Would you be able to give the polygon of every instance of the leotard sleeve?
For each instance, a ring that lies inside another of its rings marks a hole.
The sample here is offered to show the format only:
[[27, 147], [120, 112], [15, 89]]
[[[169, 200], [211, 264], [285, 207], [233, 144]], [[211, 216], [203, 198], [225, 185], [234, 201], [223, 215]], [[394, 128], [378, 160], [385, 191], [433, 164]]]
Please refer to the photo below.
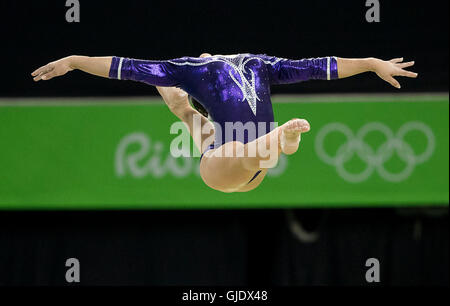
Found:
[[113, 79], [138, 81], [154, 86], [173, 87], [177, 87], [182, 84], [185, 74], [186, 67], [182, 66], [176, 65], [171, 61], [161, 61], [147, 60], [133, 59], [121, 57], [113, 57], [109, 73], [109, 77]]
[[338, 78], [337, 60], [336, 57], [326, 57], [305, 59], [295, 60], [273, 57], [265, 55], [257, 55], [266, 63], [271, 84], [288, 84], [311, 80], [332, 80]]

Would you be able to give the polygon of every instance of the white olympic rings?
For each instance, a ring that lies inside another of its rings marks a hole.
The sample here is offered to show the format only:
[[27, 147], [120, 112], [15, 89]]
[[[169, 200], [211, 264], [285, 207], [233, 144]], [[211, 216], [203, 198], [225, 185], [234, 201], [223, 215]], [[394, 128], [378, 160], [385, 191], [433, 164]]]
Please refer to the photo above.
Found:
[[[435, 137], [431, 128], [422, 122], [412, 121], [402, 125], [395, 135], [391, 129], [381, 122], [370, 122], [360, 128], [356, 135], [353, 132], [346, 124], [336, 122], [326, 125], [318, 132], [315, 143], [315, 149], [320, 159], [324, 162], [335, 167], [338, 174], [345, 180], [352, 183], [358, 183], [367, 180], [372, 174], [376, 170], [381, 177], [387, 181], [392, 182], [399, 182], [408, 178], [414, 170], [416, 165], [423, 163], [429, 159], [434, 152], [435, 146]], [[405, 141], [404, 136], [412, 131], [418, 131], [424, 134], [427, 140], [427, 145], [425, 151], [416, 155], [410, 144]], [[346, 137], [346, 142], [341, 145], [334, 156], [330, 156], [325, 150], [324, 143], [326, 136], [332, 132], [338, 132], [342, 134]], [[387, 140], [375, 150], [363, 140], [369, 132], [378, 132], [383, 134]], [[388, 171], [383, 165], [392, 157], [395, 152], [401, 160], [405, 163], [405, 167], [401, 172], [395, 173]], [[345, 169], [344, 165], [352, 158], [355, 153], [366, 165], [365, 169], [358, 173], [352, 173]]]

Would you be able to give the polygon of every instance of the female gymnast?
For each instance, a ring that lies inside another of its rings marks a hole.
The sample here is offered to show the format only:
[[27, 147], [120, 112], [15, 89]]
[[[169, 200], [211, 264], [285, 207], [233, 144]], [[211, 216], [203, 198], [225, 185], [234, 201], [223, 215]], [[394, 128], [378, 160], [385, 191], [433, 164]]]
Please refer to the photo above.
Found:
[[[330, 57], [294, 60], [254, 54], [218, 55], [203, 54], [199, 57], [187, 57], [162, 61], [132, 59], [120, 57], [103, 57], [69, 56], [45, 65], [32, 72], [34, 81], [48, 80], [76, 69], [95, 75], [111, 79], [139, 81], [155, 86], [172, 112], [187, 125], [195, 143], [202, 154], [200, 165], [200, 174], [205, 184], [214, 189], [224, 192], [246, 192], [254, 189], [262, 182], [269, 168], [274, 167], [278, 158], [281, 153], [290, 155], [296, 152], [299, 146], [301, 134], [311, 130], [308, 121], [301, 119], [293, 119], [277, 127], [273, 126], [273, 114], [270, 93], [270, 85], [294, 83], [313, 79], [328, 80], [343, 78], [366, 72], [373, 72], [396, 88], [400, 88], [400, 83], [393, 77], [398, 76], [417, 78], [417, 73], [404, 70], [415, 62], [403, 62], [403, 57], [385, 61], [374, 58], [350, 59]], [[200, 112], [189, 104], [189, 95], [201, 104]], [[200, 122], [201, 134], [195, 130], [197, 118]], [[213, 123], [206, 118], [208, 114]]]

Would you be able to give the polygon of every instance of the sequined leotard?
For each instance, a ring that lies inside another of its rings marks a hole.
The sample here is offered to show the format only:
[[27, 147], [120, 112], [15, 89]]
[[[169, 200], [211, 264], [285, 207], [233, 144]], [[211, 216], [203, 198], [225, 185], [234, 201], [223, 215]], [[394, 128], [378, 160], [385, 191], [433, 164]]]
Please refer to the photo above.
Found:
[[109, 74], [110, 78], [139, 81], [155, 86], [178, 87], [182, 89], [201, 103], [208, 112], [212, 120], [221, 127], [221, 133], [216, 133], [214, 146], [217, 147], [227, 142], [237, 140], [246, 143], [262, 135], [258, 133], [254, 135], [245, 134], [241, 140], [235, 133], [226, 133], [226, 123], [253, 122], [257, 127], [259, 123], [266, 123], [266, 127], [262, 134], [270, 132], [270, 123], [274, 121], [270, 93], [270, 85], [294, 83], [314, 79], [330, 80], [338, 78], [336, 57], [330, 57], [296, 60], [291, 60], [264, 55], [242, 54], [225, 56], [219, 55], [204, 58], [186, 57], [171, 60], [159, 61], [131, 59], [120, 57], [113, 57]]

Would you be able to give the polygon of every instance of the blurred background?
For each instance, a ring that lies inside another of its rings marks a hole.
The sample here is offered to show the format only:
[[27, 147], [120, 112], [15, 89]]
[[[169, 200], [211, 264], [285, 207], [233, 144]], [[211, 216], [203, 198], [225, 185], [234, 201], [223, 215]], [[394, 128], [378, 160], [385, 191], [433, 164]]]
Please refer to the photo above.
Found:
[[[367, 259], [374, 258], [380, 262], [380, 285], [448, 285], [448, 156], [448, 1], [239, 1], [45, 1], [29, 3], [5, 0], [0, 3], [0, 20], [2, 71], [0, 78], [0, 285], [66, 285], [66, 259], [75, 257], [81, 263], [81, 285], [223, 285], [234, 286], [375, 285], [366, 281]], [[168, 128], [176, 119], [163, 104], [155, 88], [141, 83], [113, 81], [89, 76], [77, 71], [53, 81], [34, 83], [29, 73], [50, 61], [73, 54], [97, 56], [111, 55], [150, 59], [167, 59], [204, 54], [262, 53], [288, 58], [306, 58], [323, 56], [396, 58], [417, 61], [412, 70], [419, 73], [419, 79], [400, 79], [401, 92], [369, 73], [333, 82], [316, 81], [272, 87], [275, 120], [282, 122], [298, 115], [309, 120], [314, 128], [303, 140], [300, 154], [283, 159], [259, 188], [246, 194], [224, 194], [208, 189], [198, 176], [198, 158], [173, 158], [167, 150], [173, 137]], [[340, 123], [356, 134], [364, 128], [369, 131], [359, 140], [368, 145], [361, 151], [345, 151], [349, 139], [335, 128]], [[65, 14], [79, 2], [79, 22], [68, 22]], [[368, 22], [366, 14], [379, 4], [379, 22]]]

